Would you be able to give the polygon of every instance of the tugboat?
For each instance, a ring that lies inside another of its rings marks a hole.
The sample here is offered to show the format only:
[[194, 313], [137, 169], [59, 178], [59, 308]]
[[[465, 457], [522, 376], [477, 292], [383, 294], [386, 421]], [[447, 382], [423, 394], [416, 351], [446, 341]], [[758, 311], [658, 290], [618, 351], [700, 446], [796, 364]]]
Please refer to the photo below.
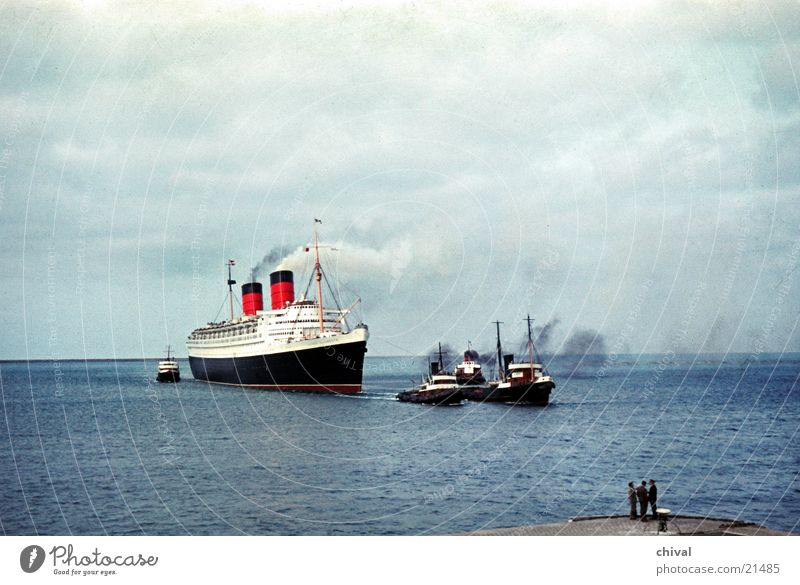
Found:
[[483, 400], [487, 392], [488, 388], [486, 380], [482, 372], [482, 365], [474, 359], [474, 353], [468, 343], [468, 349], [464, 354], [464, 358], [461, 364], [456, 365], [455, 374], [458, 383], [461, 387], [462, 393], [467, 400]]
[[[261, 283], [253, 279], [242, 286], [242, 317], [234, 316], [231, 266], [235, 266], [235, 260], [228, 260], [228, 292], [230, 299], [230, 320], [206, 325], [192, 331], [187, 340], [189, 363], [195, 379], [212, 383], [281, 391], [295, 391], [343, 394], [356, 394], [362, 391], [363, 364], [369, 334], [368, 327], [361, 322], [351, 329], [345, 320], [360, 299], [356, 299], [347, 309], [341, 309], [337, 301], [335, 309], [323, 304], [322, 286], [324, 282], [331, 294], [333, 290], [321, 266], [319, 250], [320, 246], [316, 226], [323, 222], [315, 218], [313, 242], [304, 249], [315, 254], [315, 264], [304, 293], [296, 300], [293, 272], [279, 267], [270, 274], [271, 309], [265, 309]], [[306, 297], [313, 279], [316, 285], [316, 300]]]
[[167, 355], [165, 359], [159, 361], [156, 382], [167, 383], [176, 383], [180, 381], [180, 374], [178, 362], [170, 356], [171, 347], [168, 344], [167, 351]]
[[548, 406], [550, 394], [555, 387], [555, 383], [550, 375], [544, 369], [542, 364], [534, 362], [535, 348], [533, 342], [531, 324], [532, 320], [528, 314], [526, 319], [528, 327], [528, 342], [529, 358], [528, 362], [515, 363], [512, 355], [503, 355], [500, 340], [499, 328], [500, 322], [495, 322], [497, 326], [497, 336], [498, 364], [505, 364], [500, 369], [500, 379], [489, 383], [489, 388], [476, 390], [469, 395], [470, 399], [491, 402], [500, 402], [524, 405]]
[[454, 375], [443, 371], [443, 367], [441, 344], [439, 344], [439, 361], [432, 361], [430, 365], [430, 376], [418, 388], [401, 392], [397, 396], [398, 401], [437, 405], [453, 405], [460, 404], [465, 398]]
[[463, 362], [455, 366], [455, 374], [458, 384], [464, 386], [483, 386], [487, 383], [482, 371], [482, 365], [474, 359], [474, 353], [468, 343], [468, 349], [464, 354]]

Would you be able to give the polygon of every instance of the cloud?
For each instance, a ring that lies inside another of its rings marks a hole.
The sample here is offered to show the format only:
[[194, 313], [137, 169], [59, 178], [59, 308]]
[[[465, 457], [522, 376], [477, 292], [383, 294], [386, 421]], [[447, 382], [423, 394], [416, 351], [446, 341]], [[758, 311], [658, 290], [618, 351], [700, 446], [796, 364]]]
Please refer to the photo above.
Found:
[[[341, 251], [329, 254], [331, 275], [346, 296], [361, 295], [378, 353], [431, 346], [445, 335], [490, 347], [493, 321], [531, 312], [541, 324], [560, 316], [551, 346], [565, 342], [556, 336], [587, 328], [601, 332], [612, 346], [642, 279], [655, 279], [631, 346], [656, 349], [669, 341], [667, 321], [692, 298], [692, 284], [706, 277], [710, 291], [729, 282], [728, 263], [746, 233], [734, 280], [751, 305], [705, 298], [693, 327], [714, 331], [718, 350], [727, 333], [754, 328], [776, 294], [763, 284], [776, 281], [796, 235], [798, 118], [796, 2], [710, 3], [701, 10], [678, 2], [603, 3], [515, 2], [487, 5], [352, 2], [277, 10], [269, 2], [105, 3], [89, 8], [67, 1], [38, 4], [19, 2], [0, 8], [0, 105], [7, 114], [0, 119], [0, 224], [10, 244], [0, 260], [10, 270], [24, 262], [30, 283], [40, 276], [48, 244], [59, 247], [63, 287], [75, 289], [78, 246], [88, 243], [94, 277], [109, 284], [101, 293], [86, 287], [87, 311], [138, 286], [142, 314], [115, 319], [116, 340], [147, 338], [145, 345], [163, 346], [151, 332], [137, 329], [148, 314], [164, 309], [181, 336], [219, 303], [214, 289], [225, 259], [235, 257], [244, 271], [278, 248], [303, 270], [313, 217], [323, 217], [323, 240]], [[190, 312], [182, 304], [191, 282], [204, 282]], [[18, 334], [4, 341], [7, 356], [17, 352], [23, 341]], [[778, 326], [775, 347], [789, 331]], [[746, 282], [750, 273], [760, 274], [759, 284]], [[19, 282], [3, 284], [10, 295]]]
[[754, 103], [761, 108], [778, 113], [796, 113], [800, 107], [800, 39], [789, 43], [777, 45], [759, 59], [759, 68], [757, 72], [758, 87], [753, 96]]

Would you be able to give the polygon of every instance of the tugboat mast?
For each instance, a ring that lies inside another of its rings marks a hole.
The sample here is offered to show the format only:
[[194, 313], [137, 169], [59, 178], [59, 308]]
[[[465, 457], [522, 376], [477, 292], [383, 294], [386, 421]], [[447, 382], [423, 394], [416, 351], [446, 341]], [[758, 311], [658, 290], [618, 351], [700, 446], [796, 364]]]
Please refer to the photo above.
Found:
[[505, 381], [505, 372], [502, 361], [502, 351], [500, 339], [500, 324], [504, 322], [496, 321], [495, 322], [497, 330], [497, 343], [498, 375], [501, 380]]
[[529, 362], [531, 369], [531, 374], [533, 374], [533, 359], [534, 353], [532, 337], [532, 328], [531, 324], [533, 320], [528, 313], [525, 321], [527, 321], [528, 333]]
[[321, 282], [321, 268], [319, 256], [319, 247], [318, 240], [317, 223], [322, 224], [321, 220], [314, 218], [314, 233], [315, 263], [315, 276], [317, 284], [319, 325], [320, 333], [324, 332], [323, 310]]
[[235, 260], [230, 259], [227, 261], [228, 273], [228, 278], [229, 294], [230, 308], [231, 322], [234, 318], [233, 305], [233, 297], [232, 286], [237, 282], [232, 279], [231, 272], [231, 267], [235, 265]]

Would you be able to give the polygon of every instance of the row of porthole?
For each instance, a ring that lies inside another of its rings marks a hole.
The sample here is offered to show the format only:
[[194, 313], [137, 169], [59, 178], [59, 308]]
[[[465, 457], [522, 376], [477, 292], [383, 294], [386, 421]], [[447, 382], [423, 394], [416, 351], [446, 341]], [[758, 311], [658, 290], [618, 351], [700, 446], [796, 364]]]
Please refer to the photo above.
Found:
[[[192, 339], [203, 340], [203, 341], [210, 340], [223, 339], [233, 337], [238, 337], [244, 339], [256, 337], [256, 334], [250, 334], [250, 337], [244, 337], [240, 334], [227, 332], [216, 332], [214, 333], [205, 335], [201, 334], [200, 336]], [[290, 334], [294, 334], [297, 330], [294, 328], [290, 329], [284, 329], [276, 331], [269, 331], [270, 335]], [[312, 320], [307, 322], [313, 322]]]
[[202, 334], [191, 339], [204, 340], [209, 340], [226, 338], [235, 337], [242, 339], [253, 338], [257, 337], [257, 334], [241, 335], [243, 334], [233, 334], [235, 335], [227, 334], [216, 333], [212, 334], [204, 335]]

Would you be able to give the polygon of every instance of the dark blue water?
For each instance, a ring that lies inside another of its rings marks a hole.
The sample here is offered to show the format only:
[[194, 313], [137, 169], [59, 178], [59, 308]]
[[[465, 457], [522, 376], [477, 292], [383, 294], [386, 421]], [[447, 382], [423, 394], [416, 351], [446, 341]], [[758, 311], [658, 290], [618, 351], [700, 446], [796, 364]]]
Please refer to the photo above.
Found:
[[656, 478], [661, 503], [676, 512], [739, 518], [786, 530], [798, 530], [800, 518], [800, 391], [800, 356], [796, 355], [745, 357], [679, 356], [674, 363], [660, 363], [661, 356], [623, 356], [602, 364], [583, 364], [572, 374], [573, 364], [555, 361], [551, 367], [559, 385], [548, 408], [479, 404], [440, 408], [395, 402], [391, 397], [423, 369], [421, 361], [410, 358], [370, 358], [366, 364], [364, 396], [346, 397], [277, 393], [208, 385], [192, 380], [185, 362], [181, 371], [189, 378], [176, 385], [154, 384], [155, 362], [0, 363], [2, 414], [0, 418], [0, 523], [4, 534], [432, 534], [565, 520], [570, 516], [627, 513], [626, 482]]

